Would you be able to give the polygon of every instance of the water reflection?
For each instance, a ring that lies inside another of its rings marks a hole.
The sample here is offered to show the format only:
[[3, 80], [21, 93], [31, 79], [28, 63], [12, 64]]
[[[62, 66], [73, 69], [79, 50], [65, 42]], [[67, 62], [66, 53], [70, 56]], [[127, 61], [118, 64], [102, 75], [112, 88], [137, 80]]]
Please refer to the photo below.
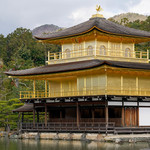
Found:
[[109, 143], [91, 142], [70, 141], [61, 141], [54, 140], [56, 141], [48, 140], [11, 140], [3, 138], [0, 138], [0, 150], [150, 150], [150, 145], [148, 142], [134, 143], [125, 143], [121, 144]]

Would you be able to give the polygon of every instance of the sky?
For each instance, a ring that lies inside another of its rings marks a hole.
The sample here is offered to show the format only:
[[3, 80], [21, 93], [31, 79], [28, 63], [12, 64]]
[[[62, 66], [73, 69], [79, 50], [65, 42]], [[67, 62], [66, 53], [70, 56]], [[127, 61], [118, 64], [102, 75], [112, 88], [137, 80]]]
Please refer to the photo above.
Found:
[[103, 14], [105, 18], [113, 17], [115, 15], [128, 12], [133, 12], [142, 14], [146, 15], [150, 15], [150, 10], [149, 8], [150, 4], [150, 0], [0, 0], [0, 34], [2, 34], [6, 36], [17, 28], [21, 27], [33, 30], [36, 27], [46, 24], [52, 24], [56, 25], [60, 27], [69, 27], [85, 21], [89, 19], [92, 15], [96, 13], [96, 12], [95, 8], [97, 4], [100, 4], [103, 9], [102, 14]]

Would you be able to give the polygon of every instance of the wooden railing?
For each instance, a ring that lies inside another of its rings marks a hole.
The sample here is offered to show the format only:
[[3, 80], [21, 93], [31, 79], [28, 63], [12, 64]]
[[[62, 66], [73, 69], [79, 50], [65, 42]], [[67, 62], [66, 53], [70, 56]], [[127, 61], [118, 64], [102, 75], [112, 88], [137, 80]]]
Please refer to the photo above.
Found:
[[88, 89], [90, 88], [83, 88], [85, 89], [78, 91], [80, 90], [74, 91], [53, 91], [47, 92], [49, 91], [20, 91], [20, 99], [24, 99], [39, 98], [51, 98], [66, 97], [83, 96], [89, 96], [106, 95], [111, 95], [132, 96], [150, 96], [150, 89], [138, 88], [122, 88], [114, 87], [104, 88], [100, 87], [98, 88], [94, 88]]
[[48, 53], [48, 62], [49, 64], [53, 63], [54, 60], [56, 64], [58, 62], [55, 60], [68, 60], [74, 58], [79, 58], [93, 56], [97, 56], [97, 58], [106, 59], [106, 60], [109, 59], [109, 60], [114, 58], [118, 60], [131, 61], [136, 61], [136, 60], [140, 62], [147, 61], [148, 63], [149, 59], [149, 50], [145, 51], [128, 51], [117, 49], [109, 49], [101, 50], [97, 48], [92, 50], [90, 50], [86, 48], [86, 49], [77, 50], [66, 52]]
[[90, 132], [109, 133], [114, 133], [114, 131], [115, 123], [111, 122], [110, 121], [107, 125], [105, 122], [97, 123], [99, 122], [80, 122], [77, 126], [77, 123], [75, 122], [52, 122], [50, 123], [46, 123], [48, 124], [42, 123], [34, 123], [36, 124], [30, 123], [20, 123], [20, 130], [23, 131], [33, 131], [38, 132], [36, 131], [43, 132], [41, 131], [58, 132]]
[[108, 124], [104, 123], [106, 122], [99, 123], [95, 122], [96, 123], [87, 122], [83, 122], [78, 125], [80, 126], [77, 126], [77, 123], [73, 122], [63, 122], [65, 123], [59, 122], [54, 122], [52, 123], [47, 123], [47, 125], [46, 125], [43, 123], [34, 123], [36, 124], [30, 123], [19, 123], [18, 126], [21, 131], [26, 132], [62, 132], [73, 133], [71, 132], [94, 133], [100, 133], [123, 134], [139, 134], [150, 133], [150, 127], [115, 127], [115, 123], [113, 122], [108, 122]]

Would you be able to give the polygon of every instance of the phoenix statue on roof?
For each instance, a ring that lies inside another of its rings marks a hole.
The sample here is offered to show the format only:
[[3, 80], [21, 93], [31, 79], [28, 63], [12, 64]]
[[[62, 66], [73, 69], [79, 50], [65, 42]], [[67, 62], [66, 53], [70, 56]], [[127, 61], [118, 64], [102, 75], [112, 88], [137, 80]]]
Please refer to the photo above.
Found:
[[96, 9], [97, 13], [103, 10], [100, 5], [96, 5]]

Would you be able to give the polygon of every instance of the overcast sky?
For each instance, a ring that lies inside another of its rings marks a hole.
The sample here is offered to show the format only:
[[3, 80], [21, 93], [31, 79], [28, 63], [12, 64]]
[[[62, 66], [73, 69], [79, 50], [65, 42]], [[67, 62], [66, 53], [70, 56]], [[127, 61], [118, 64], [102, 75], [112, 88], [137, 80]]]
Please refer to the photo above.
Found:
[[90, 18], [92, 14], [96, 13], [95, 8], [96, 4], [100, 4], [104, 11], [102, 12], [105, 18], [108, 18], [120, 13], [133, 12], [143, 14], [150, 15], [150, 0], [0, 0], [0, 34], [6, 35], [14, 31], [16, 28], [21, 27], [27, 28], [32, 30], [33, 29], [38, 26], [46, 24], [53, 24], [57, 25], [61, 27], [69, 27], [85, 21]]

